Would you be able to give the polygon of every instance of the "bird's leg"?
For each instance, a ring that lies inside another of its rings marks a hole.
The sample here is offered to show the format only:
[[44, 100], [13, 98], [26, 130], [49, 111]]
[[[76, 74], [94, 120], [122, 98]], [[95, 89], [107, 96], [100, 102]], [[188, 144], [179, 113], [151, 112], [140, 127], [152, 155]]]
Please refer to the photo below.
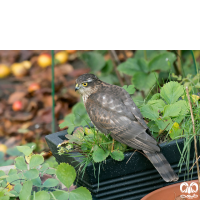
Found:
[[113, 139], [111, 148], [111, 152], [115, 151], [114, 150], [114, 139]]

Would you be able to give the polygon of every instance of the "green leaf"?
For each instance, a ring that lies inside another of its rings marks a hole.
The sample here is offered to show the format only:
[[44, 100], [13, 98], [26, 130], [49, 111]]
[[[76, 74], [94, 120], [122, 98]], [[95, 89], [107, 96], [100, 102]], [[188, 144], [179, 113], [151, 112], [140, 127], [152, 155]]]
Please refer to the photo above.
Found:
[[162, 99], [157, 99], [159, 100], [152, 100], [148, 101], [148, 103], [147, 104], [152, 106], [158, 111], [162, 112], [164, 109], [164, 108], [166, 105]]
[[189, 111], [189, 104], [184, 100], [180, 100], [177, 102], [177, 106], [179, 106], [181, 108], [180, 115], [184, 115], [188, 113]]
[[34, 185], [38, 187], [41, 187], [42, 185], [41, 186], [41, 181], [40, 177], [35, 178], [37, 179], [32, 179], [33, 186]]
[[19, 199], [22, 200], [30, 200], [31, 193], [32, 189], [32, 182], [30, 181], [26, 181], [23, 185], [22, 189], [19, 195]]
[[18, 151], [22, 152], [24, 155], [28, 156], [32, 153], [33, 149], [27, 146], [17, 146]]
[[23, 170], [27, 170], [27, 165], [25, 161], [24, 157], [20, 156], [21, 157], [17, 157], [15, 160], [15, 165], [17, 169]]
[[141, 72], [138, 72], [133, 75], [132, 82], [138, 90], [142, 90], [147, 91], [152, 88], [155, 83], [156, 85], [156, 78], [158, 78], [158, 74], [155, 72], [149, 73], [149, 74]]
[[144, 59], [140, 58], [142, 59], [128, 58], [130, 59], [126, 59], [128, 60], [120, 64], [117, 68], [120, 72], [124, 73], [131, 76], [135, 75], [135, 73], [139, 72], [148, 73], [149, 71], [147, 63]]
[[107, 158], [109, 154], [109, 151], [105, 150], [103, 150], [103, 149], [98, 147], [93, 153], [92, 157], [93, 157], [94, 162], [101, 162]]
[[160, 94], [158, 93], [157, 93], [153, 95], [150, 100], [158, 100], [160, 98]]
[[59, 183], [60, 182], [56, 179], [52, 178], [48, 178], [43, 184], [43, 187], [54, 187], [58, 185]]
[[4, 171], [2, 170], [0, 170], [0, 177], [1, 177], [6, 175]]
[[182, 96], [184, 92], [183, 86], [181, 85], [177, 82], [172, 81], [166, 84], [161, 88], [161, 92], [160, 93], [162, 98], [169, 104], [175, 103], [178, 99], [178, 98]]
[[84, 104], [81, 102], [78, 103], [74, 105], [76, 106], [73, 106], [72, 110], [73, 114], [74, 112], [75, 118], [74, 122], [76, 126], [79, 126], [80, 125], [82, 121], [87, 120], [85, 121], [90, 121], [86, 110]]
[[150, 121], [147, 126], [148, 126], [151, 131], [155, 132], [159, 132], [159, 130], [158, 125], [154, 122], [156, 121]]
[[78, 199], [83, 200], [92, 200], [92, 198], [91, 194], [88, 189], [87, 189], [84, 187], [80, 187], [70, 192], [70, 200], [80, 200]]
[[15, 185], [19, 183], [20, 183], [19, 176], [18, 174], [14, 174], [10, 175], [6, 178], [7, 182], [11, 183], [11, 181], [13, 185]]
[[157, 70], [168, 71], [171, 67], [173, 64], [173, 63], [176, 59], [176, 58], [175, 54], [170, 52], [165, 52], [167, 53], [163, 53], [153, 58], [149, 63], [149, 69], [152, 71]]
[[162, 130], [166, 130], [166, 131], [170, 130], [173, 124], [172, 119], [169, 117], [163, 120], [161, 119], [157, 119], [155, 122], [159, 129]]
[[57, 168], [56, 173], [58, 179], [68, 188], [70, 188], [70, 187], [73, 183], [76, 177], [76, 172], [74, 168], [70, 165], [65, 163], [61, 163]]
[[159, 116], [159, 114], [156, 108], [153, 106], [147, 104], [147, 105], [142, 106], [140, 109], [141, 112], [143, 116], [152, 120], [156, 120]]
[[169, 134], [172, 139], [179, 139], [183, 132], [184, 131], [180, 128], [178, 123], [176, 122], [175, 122], [172, 127], [169, 133]]
[[128, 85], [130, 86], [124, 85], [123, 88], [130, 94], [134, 94], [135, 92], [135, 86], [133, 85]]
[[100, 71], [105, 65], [105, 61], [103, 56], [100, 54], [96, 52], [86, 52], [81, 55], [81, 59], [85, 61], [83, 62], [86, 62], [89, 68], [90, 67], [92, 71], [93, 72]]
[[135, 58], [144, 58], [146, 53], [147, 60], [151, 60], [152, 59], [156, 56], [167, 51], [163, 50], [137, 50], [134, 55]]
[[31, 169], [27, 171], [24, 173], [24, 176], [28, 179], [36, 179], [39, 175], [39, 171], [36, 169]]
[[124, 155], [122, 151], [116, 150], [115, 150], [109, 154], [111, 155], [111, 156], [114, 160], [121, 161], [124, 159]]
[[55, 174], [56, 172], [56, 170], [54, 169], [48, 169], [44, 172], [47, 174]]
[[48, 163], [44, 163], [40, 169], [38, 170], [42, 172], [43, 172], [49, 168], [49, 164]]
[[65, 128], [66, 126], [71, 127], [69, 126], [74, 126], [75, 117], [76, 116], [72, 113], [68, 115], [64, 118], [64, 122], [60, 124], [59, 125], [60, 128]]
[[18, 193], [20, 193], [22, 189], [22, 185], [21, 184], [17, 184], [14, 186], [14, 190]]
[[51, 194], [54, 200], [54, 196], [56, 199], [57, 200], [68, 200], [69, 198], [69, 193], [64, 191], [53, 191], [55, 192], [51, 192]]
[[29, 167], [32, 168], [33, 168], [40, 165], [44, 162], [44, 159], [42, 155], [33, 155], [30, 160]]
[[19, 156], [24, 155], [22, 153], [18, 151], [17, 147], [13, 147], [15, 148], [11, 148], [7, 149], [7, 154], [13, 156]]
[[3, 200], [9, 200], [11, 198], [8, 196], [2, 196], [0, 199]]
[[170, 117], [174, 117], [178, 116], [181, 110], [181, 106], [179, 106], [179, 102], [176, 102], [176, 103], [168, 105], [167, 104], [164, 108], [163, 114], [163, 118]]
[[15, 169], [10, 169], [9, 173], [8, 174], [8, 175], [17, 174], [17, 170]]
[[[35, 196], [35, 200], [50, 200], [50, 194], [49, 196], [48, 192], [44, 191], [40, 191], [36, 193]], [[21, 200], [21, 199], [20, 198], [20, 200]]]
[[102, 69], [101, 71], [102, 75], [108, 75], [112, 72], [113, 68], [113, 64], [111, 60], [107, 60], [106, 63], [106, 64]]

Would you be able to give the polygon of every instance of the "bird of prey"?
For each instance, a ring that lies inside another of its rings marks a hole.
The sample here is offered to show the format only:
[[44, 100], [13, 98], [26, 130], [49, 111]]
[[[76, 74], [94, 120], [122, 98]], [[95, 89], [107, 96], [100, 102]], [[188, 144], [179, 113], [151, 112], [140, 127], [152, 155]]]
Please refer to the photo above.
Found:
[[118, 86], [109, 84], [102, 81], [96, 76], [92, 74], [83, 74], [77, 78], [76, 82], [75, 91], [78, 90], [82, 96], [85, 107], [88, 114], [92, 122], [97, 129], [101, 132], [105, 134], [110, 134], [113, 139], [118, 141], [128, 146], [138, 150], [142, 150], [146, 155], [157, 170], [165, 181], [168, 182], [177, 181], [178, 177], [164, 156], [161, 152], [156, 140], [149, 134], [150, 132], [146, 124], [140, 111], [132, 99], [128, 92], [122, 88]]

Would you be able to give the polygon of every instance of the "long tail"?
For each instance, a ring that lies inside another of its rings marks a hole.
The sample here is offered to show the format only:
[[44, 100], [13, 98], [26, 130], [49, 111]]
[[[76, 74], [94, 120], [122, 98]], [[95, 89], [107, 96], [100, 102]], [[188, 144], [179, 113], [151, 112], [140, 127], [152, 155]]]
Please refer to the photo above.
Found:
[[170, 165], [164, 156], [161, 152], [153, 152], [155, 153], [149, 152], [144, 150], [144, 152], [147, 156], [151, 162], [157, 170], [162, 177], [166, 182], [174, 182], [178, 180], [179, 178]]

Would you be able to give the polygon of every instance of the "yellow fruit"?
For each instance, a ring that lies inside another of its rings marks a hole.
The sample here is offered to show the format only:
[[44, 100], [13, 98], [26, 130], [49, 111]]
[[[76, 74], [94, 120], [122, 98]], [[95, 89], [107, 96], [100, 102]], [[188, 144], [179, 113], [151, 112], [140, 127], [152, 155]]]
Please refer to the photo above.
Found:
[[14, 76], [18, 77], [22, 77], [26, 75], [28, 71], [27, 70], [21, 63], [13, 63], [15, 64], [11, 65], [11, 69]]
[[24, 61], [20, 63], [27, 69], [30, 69], [32, 64], [31, 63], [30, 61]]
[[61, 51], [55, 54], [55, 58], [58, 62], [59, 64], [63, 64], [67, 62], [68, 58], [68, 55], [66, 51]]
[[7, 146], [3, 144], [0, 144], [0, 152], [2, 152], [6, 153], [7, 149]]
[[38, 58], [38, 65], [43, 68], [45, 68], [51, 65], [51, 56], [48, 54], [45, 53], [41, 54]]
[[72, 54], [73, 54], [78, 50], [67, 50], [66, 49], [67, 53]]
[[7, 66], [3, 64], [0, 64], [0, 78], [4, 78], [8, 76], [10, 73], [10, 68]]

